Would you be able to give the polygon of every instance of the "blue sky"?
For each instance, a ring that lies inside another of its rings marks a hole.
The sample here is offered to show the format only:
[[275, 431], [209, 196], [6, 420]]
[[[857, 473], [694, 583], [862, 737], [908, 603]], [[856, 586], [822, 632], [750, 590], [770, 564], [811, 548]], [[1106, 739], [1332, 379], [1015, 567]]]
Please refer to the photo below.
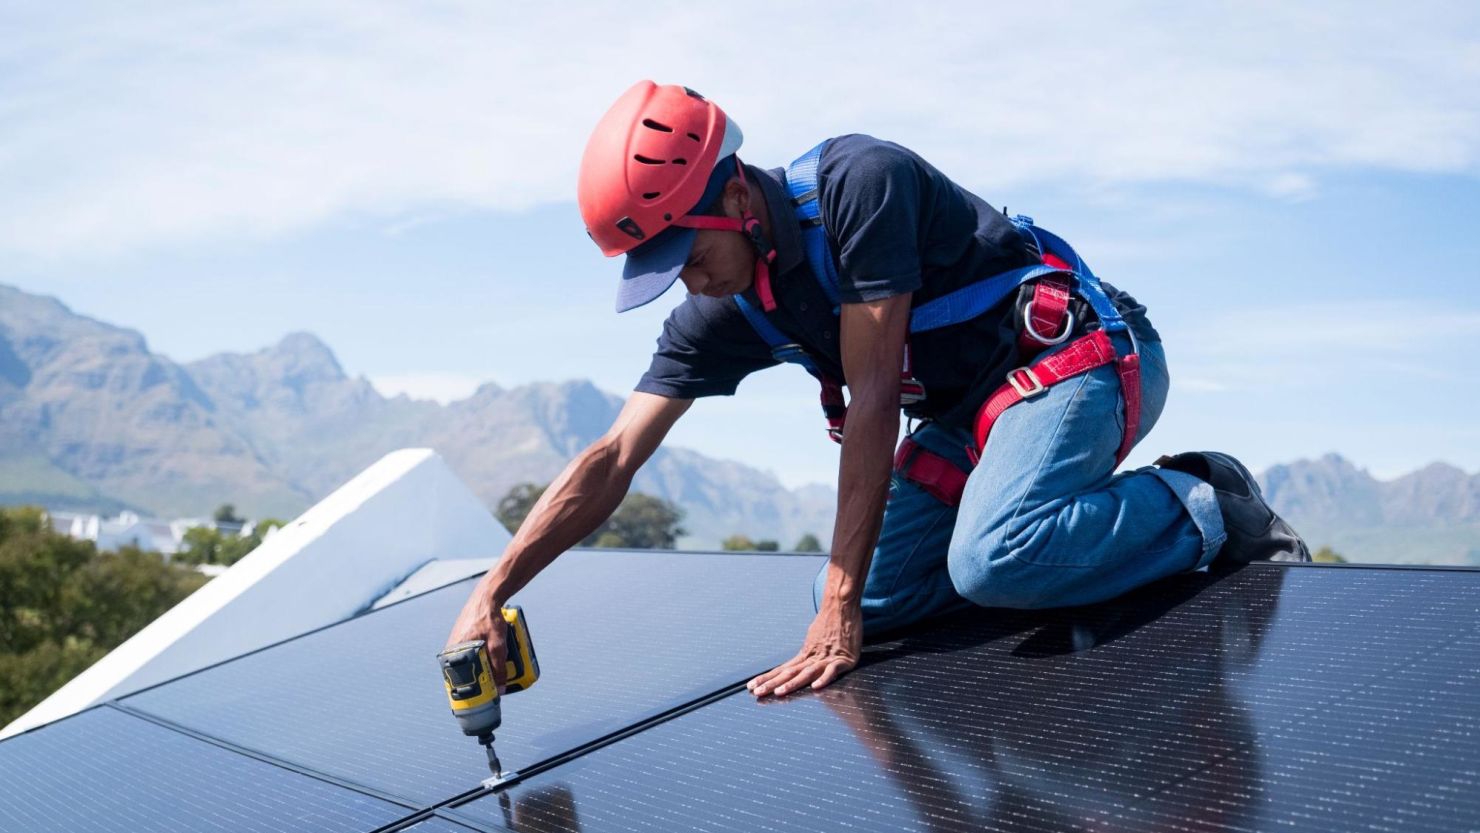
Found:
[[[571, 198], [581, 145], [605, 106], [638, 77], [685, 83], [717, 99], [746, 130], [746, 161], [779, 166], [826, 135], [863, 131], [910, 145], [993, 204], [1028, 214], [1072, 240], [1101, 275], [1144, 300], [1165, 339], [1175, 387], [1162, 422], [1130, 462], [1192, 447], [1230, 449], [1256, 467], [1336, 450], [1384, 477], [1440, 459], [1480, 470], [1479, 374], [1472, 365], [1480, 314], [1480, 13], [1460, 4], [1022, 4], [938, 3], [904, 17], [898, 4], [751, 4], [747, 10], [658, 1], [631, 18], [626, 5], [559, 5], [560, 13], [510, 4], [258, 3], [236, 7], [162, 3], [84, 11], [21, 3], [1, 11], [0, 91], [0, 281], [58, 297], [80, 312], [143, 331], [153, 348], [183, 362], [223, 350], [256, 350], [295, 330], [313, 331], [333, 346], [349, 373], [367, 375], [383, 390], [448, 399], [477, 386], [584, 377], [617, 394], [631, 390], [681, 286], [652, 305], [618, 317], [612, 310], [617, 267], [587, 241]], [[735, 398], [700, 401], [670, 441], [772, 470], [790, 484], [833, 479], [837, 450], [822, 435], [812, 381], [791, 367], [750, 378]]]

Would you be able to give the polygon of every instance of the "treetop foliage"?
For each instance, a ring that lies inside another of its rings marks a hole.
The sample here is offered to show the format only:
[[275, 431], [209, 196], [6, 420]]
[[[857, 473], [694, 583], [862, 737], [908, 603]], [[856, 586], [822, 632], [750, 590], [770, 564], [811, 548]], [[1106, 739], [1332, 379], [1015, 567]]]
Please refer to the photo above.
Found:
[[168, 563], [157, 553], [146, 552], [133, 545], [99, 553], [92, 542], [75, 540], [54, 531], [40, 508], [0, 508], [0, 725], [8, 723], [204, 584], [209, 579], [188, 568]]
[[285, 525], [284, 521], [273, 518], [256, 521], [249, 534], [235, 534], [204, 526], [189, 528], [182, 536], [183, 548], [173, 557], [176, 562], [188, 564], [208, 564], [231, 565], [258, 547], [271, 529], [279, 528]]
[[[648, 549], [674, 549], [678, 538], [687, 532], [679, 525], [683, 512], [677, 506], [660, 498], [636, 492], [628, 494], [609, 518], [578, 545], [585, 547]], [[529, 483], [515, 485], [499, 502], [494, 515], [512, 534], [517, 531], [548, 487]]]
[[1312, 555], [1312, 560], [1316, 562], [1333, 563], [1347, 563], [1347, 559], [1328, 546], [1322, 546]]

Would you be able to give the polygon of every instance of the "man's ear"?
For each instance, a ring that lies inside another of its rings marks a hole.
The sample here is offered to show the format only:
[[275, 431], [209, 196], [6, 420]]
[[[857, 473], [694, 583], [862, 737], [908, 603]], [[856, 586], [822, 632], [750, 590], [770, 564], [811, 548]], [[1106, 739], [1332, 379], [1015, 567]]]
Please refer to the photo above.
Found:
[[735, 218], [742, 217], [749, 209], [750, 191], [745, 182], [738, 177], [733, 177], [726, 183], [723, 194], [724, 207], [726, 215]]

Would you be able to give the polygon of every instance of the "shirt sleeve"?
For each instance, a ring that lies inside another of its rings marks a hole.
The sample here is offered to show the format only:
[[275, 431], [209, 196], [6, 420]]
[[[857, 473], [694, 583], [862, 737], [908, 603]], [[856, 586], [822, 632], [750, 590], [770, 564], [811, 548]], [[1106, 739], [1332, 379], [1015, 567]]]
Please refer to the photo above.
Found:
[[779, 363], [730, 298], [710, 298], [706, 296], [690, 296], [673, 310], [665, 322], [649, 367], [635, 387], [634, 391], [685, 399], [734, 394], [740, 381], [751, 373]]
[[818, 167], [822, 217], [839, 258], [839, 299], [846, 304], [873, 301], [915, 291], [922, 286], [920, 238], [925, 185], [918, 157], [903, 147], [863, 135], [850, 135], [831, 140]]

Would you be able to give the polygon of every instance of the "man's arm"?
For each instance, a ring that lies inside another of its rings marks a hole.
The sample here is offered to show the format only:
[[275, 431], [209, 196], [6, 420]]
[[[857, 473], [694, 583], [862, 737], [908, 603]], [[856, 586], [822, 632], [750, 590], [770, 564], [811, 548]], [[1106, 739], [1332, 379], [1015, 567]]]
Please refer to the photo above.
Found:
[[562, 553], [579, 543], [610, 517], [625, 496], [634, 476], [693, 401], [637, 392], [631, 395], [609, 431], [571, 461], [537, 501], [499, 560], [472, 591], [449, 636], [447, 645], [475, 639], [486, 640], [498, 685], [504, 685], [504, 628], [493, 626], [502, 620], [496, 613], [515, 594]]
[[839, 505], [821, 605], [800, 653], [786, 664], [751, 680], [748, 686], [755, 695], [785, 694], [809, 684], [819, 690], [856, 665], [862, 644], [861, 599], [863, 585], [882, 524], [883, 507], [887, 501], [893, 453], [899, 430], [899, 382], [910, 312], [909, 293], [877, 301], [841, 305], [841, 336], [842, 358], [850, 395], [839, 473]]

